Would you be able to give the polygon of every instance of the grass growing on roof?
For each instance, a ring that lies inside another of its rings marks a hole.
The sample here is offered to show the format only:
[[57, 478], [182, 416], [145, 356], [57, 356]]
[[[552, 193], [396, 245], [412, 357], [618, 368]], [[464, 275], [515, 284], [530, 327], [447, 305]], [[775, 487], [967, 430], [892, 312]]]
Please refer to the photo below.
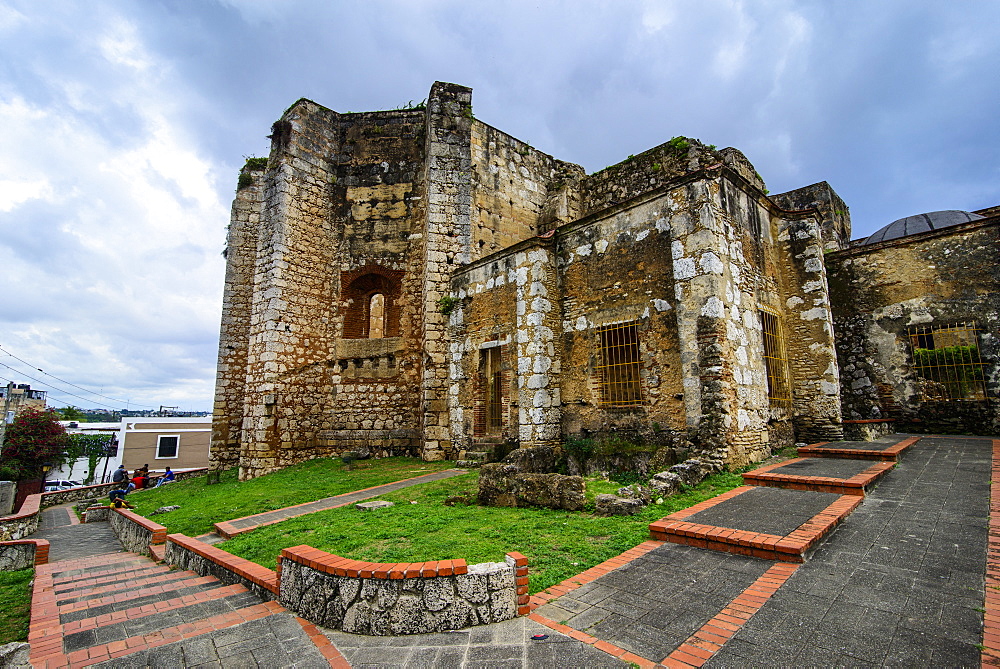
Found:
[[33, 568], [9, 572], [0, 572], [0, 645], [12, 642], [27, 640], [29, 629], [31, 597], [31, 585], [34, 574]]
[[180, 533], [195, 536], [213, 531], [213, 523], [286, 507], [452, 468], [453, 462], [425, 462], [416, 458], [394, 457], [353, 462], [350, 472], [339, 459], [316, 459], [301, 463], [268, 475], [238, 483], [236, 469], [225, 471], [219, 484], [207, 485], [205, 476], [170, 483], [158, 488], [132, 492], [127, 498], [138, 514], [149, 517], [151, 512], [162, 506], [179, 505], [181, 509], [150, 517], [167, 528], [169, 533]]
[[530, 592], [538, 592], [649, 539], [648, 523], [743, 484], [739, 474], [723, 473], [711, 476], [690, 490], [645, 508], [639, 515], [628, 517], [597, 517], [588, 512], [573, 512], [528, 508], [496, 508], [457, 503], [449, 507], [442, 503], [450, 496], [465, 495], [475, 500], [478, 471], [443, 481], [427, 483], [378, 497], [395, 503], [394, 507], [362, 512], [351, 506], [319, 512], [261, 528], [218, 545], [218, 547], [272, 569], [282, 548], [304, 544], [345, 557], [374, 562], [414, 562], [464, 558], [469, 564], [502, 561], [507, 551], [520, 551], [529, 558]]

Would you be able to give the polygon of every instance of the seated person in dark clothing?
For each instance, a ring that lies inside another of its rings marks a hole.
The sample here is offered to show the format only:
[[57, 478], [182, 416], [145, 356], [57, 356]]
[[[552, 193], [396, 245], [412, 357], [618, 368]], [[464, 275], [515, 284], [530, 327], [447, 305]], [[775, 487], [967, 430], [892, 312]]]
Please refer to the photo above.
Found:
[[130, 509], [134, 508], [132, 505], [125, 501], [126, 490], [114, 490], [109, 493], [110, 505], [113, 508], [126, 508]]

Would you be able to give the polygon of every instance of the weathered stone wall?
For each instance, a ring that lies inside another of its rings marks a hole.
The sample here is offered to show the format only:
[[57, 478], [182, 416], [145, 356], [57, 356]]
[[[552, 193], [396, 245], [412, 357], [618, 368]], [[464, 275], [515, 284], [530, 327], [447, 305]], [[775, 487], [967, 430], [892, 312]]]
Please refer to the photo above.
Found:
[[360, 563], [302, 546], [284, 550], [281, 559], [280, 586], [280, 604], [317, 624], [350, 633], [383, 636], [440, 632], [507, 620], [527, 611], [527, 561], [518, 554], [509, 554], [504, 563], [485, 563], [467, 566], [463, 560], [408, 565]]
[[824, 243], [823, 230], [815, 216], [778, 219], [772, 224], [779, 242], [778, 267], [780, 297], [783, 302], [785, 336], [792, 386], [793, 423], [798, 441], [812, 442], [836, 440], [843, 437], [841, 421], [840, 374], [835, 345], [833, 322], [823, 249]]
[[16, 494], [16, 483], [12, 481], [0, 481], [0, 516], [9, 515], [13, 510]]
[[[685, 432], [685, 422], [680, 347], [674, 311], [673, 269], [669, 231], [670, 196], [661, 195], [628, 203], [559, 230], [557, 236], [562, 290], [562, 369], [573, 373], [564, 373], [561, 388], [563, 433], [575, 437], [598, 433], [638, 430], [651, 437], [653, 422], [663, 431]], [[629, 407], [605, 406], [602, 402], [600, 327], [634, 323], [637, 331], [640, 363], [641, 405]]]
[[584, 170], [579, 166], [554, 159], [527, 144], [477, 120], [471, 126], [472, 207], [471, 260], [478, 259], [580, 217], [582, 202], [580, 183], [585, 176]]
[[[423, 190], [424, 112], [418, 109], [341, 115], [304, 99], [291, 107], [274, 126], [267, 172], [237, 196], [231, 227], [227, 270], [234, 286], [227, 287], [217, 398], [224, 406], [214, 428], [213, 456], [221, 464], [229, 463], [239, 443], [241, 476], [247, 478], [318, 455], [334, 455], [354, 447], [357, 441], [395, 453], [415, 453], [419, 448], [419, 388], [422, 360], [420, 336], [423, 307]], [[386, 297], [381, 331], [369, 333], [367, 295], [377, 290]], [[233, 409], [242, 393], [242, 408]]]
[[110, 526], [124, 549], [128, 551], [148, 556], [150, 555], [150, 546], [164, 543], [166, 535], [166, 528], [126, 509], [113, 509], [109, 518]]
[[0, 518], [0, 541], [8, 541], [21, 539], [30, 535], [37, 531], [39, 522], [39, 513], [42, 494], [33, 494], [27, 496], [17, 512]]
[[240, 171], [244, 186], [238, 189], [233, 203], [225, 250], [227, 262], [224, 284], [215, 393], [213, 408], [211, 462], [214, 468], [227, 468], [239, 465], [240, 450], [247, 377], [247, 363], [257, 237], [264, 191], [264, 171], [246, 166]]
[[37, 565], [46, 564], [48, 560], [49, 542], [45, 540], [18, 540], [0, 542], [0, 571], [15, 571], [23, 569], [32, 568]]
[[679, 137], [643, 152], [588, 176], [583, 183], [585, 193], [584, 214], [590, 214], [626, 201], [669, 184], [679, 177], [706, 167], [723, 163], [723, 153], [705, 145], [695, 139]]
[[780, 194], [770, 195], [769, 199], [780, 208], [791, 211], [814, 210], [821, 229], [823, 251], [833, 251], [850, 247], [851, 223], [849, 210], [846, 204], [826, 181]]
[[[896, 417], [896, 431], [1000, 433], [1000, 364], [1000, 276], [997, 272], [997, 249], [1000, 245], [1000, 216], [917, 235], [826, 254], [837, 335], [837, 349], [844, 375], [842, 388], [844, 418], [857, 420]], [[985, 367], [987, 392], [992, 402], [933, 402], [920, 400], [919, 380], [913, 371], [907, 336], [907, 327], [975, 321], [980, 329], [980, 354]]]

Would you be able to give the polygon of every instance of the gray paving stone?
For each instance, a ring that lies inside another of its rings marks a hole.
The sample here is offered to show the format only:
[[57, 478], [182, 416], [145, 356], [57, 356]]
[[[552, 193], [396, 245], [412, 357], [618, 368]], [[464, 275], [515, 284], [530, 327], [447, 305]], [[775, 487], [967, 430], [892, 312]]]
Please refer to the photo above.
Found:
[[781, 536], [786, 536], [814, 516], [822, 511], [839, 498], [837, 494], [766, 487], [756, 487], [686, 518], [689, 522]]

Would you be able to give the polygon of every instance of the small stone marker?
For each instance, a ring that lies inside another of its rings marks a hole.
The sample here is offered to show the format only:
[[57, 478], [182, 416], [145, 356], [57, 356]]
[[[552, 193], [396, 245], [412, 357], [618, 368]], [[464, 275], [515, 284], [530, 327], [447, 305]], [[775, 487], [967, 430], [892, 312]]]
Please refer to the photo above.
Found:
[[362, 502], [355, 505], [357, 509], [368, 511], [375, 509], [395, 506], [393, 502], [381, 500], [375, 500], [377, 501]]

